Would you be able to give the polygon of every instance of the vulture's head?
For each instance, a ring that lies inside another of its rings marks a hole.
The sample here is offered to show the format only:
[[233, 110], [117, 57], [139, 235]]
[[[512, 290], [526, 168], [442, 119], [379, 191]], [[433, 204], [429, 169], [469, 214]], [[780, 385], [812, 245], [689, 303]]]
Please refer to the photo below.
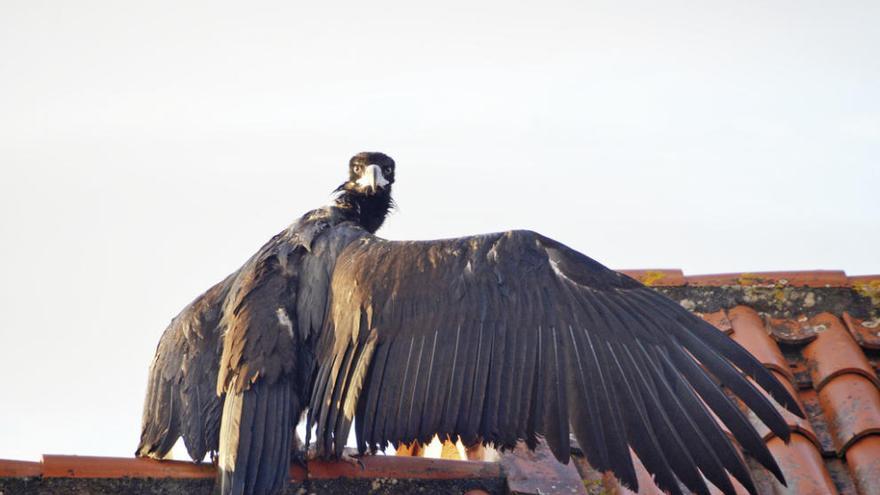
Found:
[[390, 193], [391, 186], [394, 182], [395, 162], [391, 157], [379, 152], [361, 152], [351, 158], [349, 165], [349, 180], [339, 188], [351, 192], [371, 196], [379, 194], [386, 195]]

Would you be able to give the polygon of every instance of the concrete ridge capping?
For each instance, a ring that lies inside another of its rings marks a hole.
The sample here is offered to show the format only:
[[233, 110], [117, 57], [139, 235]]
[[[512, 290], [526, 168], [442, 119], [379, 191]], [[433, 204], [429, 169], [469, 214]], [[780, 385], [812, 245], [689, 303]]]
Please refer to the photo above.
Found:
[[713, 274], [685, 275], [681, 269], [623, 269], [618, 270], [648, 286], [664, 287], [675, 286], [775, 286], [804, 287], [850, 287], [858, 289], [871, 289], [880, 291], [880, 274], [849, 276], [842, 270], [773, 271], [761, 272], [741, 272]]
[[[143, 458], [127, 458], [63, 455], [43, 455], [41, 462], [18, 461], [0, 459], [0, 477], [86, 478], [165, 478], [188, 479], [212, 478], [216, 475], [215, 467], [210, 463], [195, 464], [191, 462], [170, 460], [160, 461]], [[292, 478], [297, 481], [309, 479], [362, 478], [384, 478], [449, 480], [503, 477], [499, 463], [437, 459], [419, 457], [377, 456], [362, 457], [364, 469], [346, 462], [316, 461], [309, 462], [308, 469], [292, 464], [290, 472]]]

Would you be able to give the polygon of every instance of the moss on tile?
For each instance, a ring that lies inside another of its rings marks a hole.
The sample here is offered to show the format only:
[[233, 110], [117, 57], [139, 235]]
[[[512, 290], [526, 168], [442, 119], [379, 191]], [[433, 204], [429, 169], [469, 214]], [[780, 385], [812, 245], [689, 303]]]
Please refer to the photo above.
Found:
[[858, 289], [843, 287], [816, 288], [812, 287], [793, 287], [776, 284], [772, 286], [744, 286], [738, 285], [718, 287], [712, 286], [694, 286], [652, 287], [656, 290], [678, 302], [688, 309], [699, 312], [708, 313], [731, 308], [742, 304], [747, 305], [762, 313], [779, 318], [789, 318], [802, 315], [810, 316], [826, 311], [839, 316], [845, 311], [859, 318], [864, 318], [880, 316], [880, 288], [875, 295], [870, 287]]

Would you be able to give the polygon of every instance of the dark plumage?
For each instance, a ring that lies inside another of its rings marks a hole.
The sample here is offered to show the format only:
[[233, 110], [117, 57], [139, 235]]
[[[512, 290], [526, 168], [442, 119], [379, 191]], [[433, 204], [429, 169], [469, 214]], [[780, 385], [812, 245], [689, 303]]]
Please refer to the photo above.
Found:
[[339, 458], [354, 423], [359, 452], [374, 452], [389, 443], [427, 441], [435, 434], [512, 449], [519, 439], [533, 447], [542, 436], [560, 462], [569, 462], [569, 433], [575, 436], [591, 464], [600, 470], [612, 470], [628, 487], [638, 487], [628, 448], [632, 448], [663, 490], [680, 494], [679, 481], [694, 493], [709, 493], [703, 477], [728, 494], [735, 493], [727, 472], [753, 494], [756, 489], [741, 458], [709, 412], [718, 416], [750, 455], [781, 479], [780, 470], [758, 434], [721, 387], [734, 392], [774, 433], [787, 441], [790, 431], [778, 411], [745, 377], [750, 377], [786, 408], [802, 414], [784, 387], [743, 348], [669, 299], [553, 240], [526, 230], [434, 241], [391, 242], [374, 236], [390, 209], [395, 163], [382, 153], [360, 153], [350, 160], [348, 180], [339, 187], [335, 204], [312, 211], [268, 242], [243, 267], [188, 305], [164, 332], [151, 368], [138, 455], [162, 458], [181, 435], [192, 458], [200, 461], [207, 452], [219, 452], [221, 493], [277, 493], [286, 481], [296, 425], [307, 409], [307, 432], [316, 427], [316, 455]]

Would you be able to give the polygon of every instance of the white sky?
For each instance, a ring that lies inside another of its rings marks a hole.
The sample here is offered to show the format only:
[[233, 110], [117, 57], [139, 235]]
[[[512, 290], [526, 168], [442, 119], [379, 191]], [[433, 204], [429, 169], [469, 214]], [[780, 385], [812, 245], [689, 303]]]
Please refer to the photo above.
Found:
[[398, 160], [397, 211], [381, 233], [393, 239], [442, 237], [514, 228], [537, 229], [615, 268], [678, 267], [689, 273], [791, 269], [845, 269], [849, 274], [880, 273], [880, 3], [874, 1], [708, 2], [407, 2], [352, 2], [332, 7], [315, 2], [52, 2], [0, 1], [0, 386], [0, 458], [36, 459], [42, 453], [131, 455], [136, 445], [148, 366], [163, 327], [188, 301], [233, 270], [271, 236], [307, 210], [323, 204], [344, 177], [347, 159], [358, 150], [382, 150]]

